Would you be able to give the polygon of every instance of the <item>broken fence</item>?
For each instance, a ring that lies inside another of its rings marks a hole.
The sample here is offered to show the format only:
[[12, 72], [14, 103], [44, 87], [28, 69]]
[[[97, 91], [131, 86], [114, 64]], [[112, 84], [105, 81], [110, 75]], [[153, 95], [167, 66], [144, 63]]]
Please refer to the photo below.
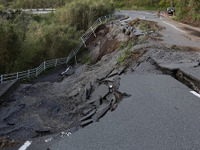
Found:
[[95, 31], [99, 25], [100, 25], [109, 19], [113, 19], [118, 16], [115, 15], [113, 13], [112, 15], [108, 15], [103, 17], [99, 17], [94, 23], [82, 36], [79, 40], [79, 43], [77, 47], [71, 51], [68, 57], [55, 59], [45, 61], [40, 65], [36, 68], [27, 70], [25, 71], [8, 74], [4, 74], [0, 76], [0, 83], [4, 83], [9, 82], [15, 80], [24, 80], [26, 79], [35, 77], [39, 75], [44, 71], [47, 69], [61, 65], [66, 64], [67, 64], [74, 56], [76, 61], [76, 55], [79, 51], [83, 45], [86, 46], [86, 42], [89, 37], [90, 37], [93, 33], [96, 38], [96, 36]]

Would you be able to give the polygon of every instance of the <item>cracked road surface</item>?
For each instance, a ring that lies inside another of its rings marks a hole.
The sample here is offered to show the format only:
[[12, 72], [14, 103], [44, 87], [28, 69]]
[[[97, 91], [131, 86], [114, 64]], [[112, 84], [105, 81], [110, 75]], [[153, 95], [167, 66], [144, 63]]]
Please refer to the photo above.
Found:
[[131, 93], [131, 97], [126, 99], [118, 106], [117, 110], [108, 114], [98, 122], [91, 125], [77, 132], [55, 144], [50, 147], [51, 150], [63, 150], [68, 149], [73, 150], [94, 149], [98, 150], [102, 149], [111, 150], [123, 150], [139, 149], [143, 150], [150, 149], [155, 150], [182, 149], [198, 149], [200, 146], [199, 140], [200, 136], [200, 118], [199, 120], [200, 112], [199, 110], [200, 106], [200, 99], [190, 93], [190, 89], [184, 85], [169, 76], [163, 75], [136, 75], [131, 74], [122, 76], [120, 90], [123, 92]]
[[200, 47], [200, 35], [197, 34], [197, 35], [190, 33], [193, 32], [200, 32], [200, 29], [198, 28], [192, 27], [188, 25], [183, 24], [172, 21], [164, 17], [158, 18], [158, 15], [157, 17], [156, 13], [141, 12], [133, 11], [121, 11], [116, 13], [116, 14], [123, 15], [127, 15], [131, 18], [129, 19], [139, 18], [148, 20], [158, 22], [158, 24], [166, 28], [167, 29], [162, 30], [161, 33], [163, 36], [163, 43], [170, 44], [170, 45], [185, 46], [196, 47]]

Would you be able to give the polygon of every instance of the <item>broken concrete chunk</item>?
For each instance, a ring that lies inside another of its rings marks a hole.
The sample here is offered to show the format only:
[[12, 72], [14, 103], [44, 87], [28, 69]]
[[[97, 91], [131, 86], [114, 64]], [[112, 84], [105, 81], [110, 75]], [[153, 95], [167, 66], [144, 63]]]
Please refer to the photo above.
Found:
[[90, 108], [83, 111], [84, 116], [85, 115], [86, 115], [93, 110], [91, 109], [93, 108]]
[[142, 32], [143, 31], [138, 28], [136, 28], [136, 32], [133, 34], [137, 36], [144, 35]]
[[120, 79], [122, 79], [118, 76], [117, 76], [113, 78], [113, 89], [114, 91], [118, 91], [120, 84]]
[[95, 114], [96, 110], [96, 109], [90, 112], [90, 113], [79, 120], [79, 121], [83, 121], [89, 119], [90, 118]]
[[135, 63], [131, 66], [131, 70], [132, 72], [136, 70], [136, 68], [141, 64], [139, 63]]
[[110, 77], [105, 79], [104, 78], [103, 82], [111, 82], [112, 84], [113, 80], [114, 77]]
[[81, 99], [83, 100], [81, 101], [86, 101], [87, 99], [87, 94], [85, 90], [84, 94], [83, 94]]
[[131, 31], [132, 30], [128, 28], [125, 33], [125, 35], [130, 35]]
[[108, 111], [110, 107], [110, 103], [103, 103], [97, 110], [95, 114], [92, 118], [95, 122], [99, 120], [97, 119], [99, 119]]
[[85, 104], [86, 106], [90, 104], [94, 104], [92, 103], [96, 102], [97, 99], [90, 99], [92, 100], [88, 100]]
[[118, 69], [117, 71], [116, 69], [112, 71], [108, 76], [108, 78], [114, 76], [118, 74]]
[[101, 81], [102, 80], [106, 78], [114, 69], [115, 68], [112, 69], [107, 71], [102, 74], [98, 77], [97, 76], [97, 80]]
[[89, 98], [91, 94], [92, 88], [88, 85], [87, 87], [86, 85], [84, 92], [82, 96], [82, 100], [85, 101]]
[[62, 71], [61, 75], [69, 76], [73, 74], [74, 72], [74, 68], [70, 66], [68, 67], [67, 68], [63, 73]]
[[118, 70], [118, 75], [120, 75], [125, 71], [126, 67], [122, 66], [124, 67], [120, 67]]
[[91, 95], [90, 99], [98, 99], [99, 95], [100, 96], [103, 98], [109, 93], [109, 89], [107, 85], [103, 84], [101, 84]]
[[46, 133], [50, 132], [50, 129], [52, 128], [48, 127], [45, 127], [35, 130], [36, 133]]
[[93, 82], [91, 80], [90, 83], [87, 84], [86, 87], [88, 90], [89, 94], [91, 94], [93, 87]]
[[111, 103], [113, 100], [114, 99], [116, 98], [114, 97], [113, 93], [111, 93], [106, 96], [106, 100]]
[[80, 126], [85, 126], [93, 122], [93, 121], [94, 120], [91, 119], [81, 122]]
[[97, 108], [100, 107], [101, 103], [102, 105], [103, 100], [101, 96], [97, 97], [99, 98], [94, 102], [94, 104]]

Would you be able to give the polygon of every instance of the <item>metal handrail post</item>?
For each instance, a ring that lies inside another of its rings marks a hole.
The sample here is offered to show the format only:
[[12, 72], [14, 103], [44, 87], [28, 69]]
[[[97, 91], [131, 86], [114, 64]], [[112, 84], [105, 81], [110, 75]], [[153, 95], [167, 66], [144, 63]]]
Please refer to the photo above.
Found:
[[17, 75], [16, 79], [18, 80], [19, 76], [19, 73], [17, 71]]
[[1, 83], [3, 83], [3, 75], [1, 75]]
[[81, 36], [81, 39], [85, 47], [86, 47], [86, 45], [84, 40]]
[[38, 68], [36, 68], [36, 72], [35, 76], [39, 75], [37, 74], [38, 70]]
[[96, 35], [92, 27], [90, 27], [95, 37], [96, 37]]
[[99, 18], [100, 23], [102, 23], [102, 21], [100, 17]]
[[28, 79], [30, 76], [30, 70], [28, 70]]
[[57, 66], [57, 63], [58, 59], [56, 59], [55, 62], [55, 66]]
[[44, 72], [46, 68], [46, 62], [44, 60]]

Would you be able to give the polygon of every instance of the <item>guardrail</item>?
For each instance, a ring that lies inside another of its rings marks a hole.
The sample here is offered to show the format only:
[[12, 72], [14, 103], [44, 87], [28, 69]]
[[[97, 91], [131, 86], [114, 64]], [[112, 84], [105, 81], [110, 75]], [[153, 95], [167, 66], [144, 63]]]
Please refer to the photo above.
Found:
[[61, 65], [66, 64], [67, 64], [74, 56], [76, 61], [76, 55], [79, 51], [83, 45], [86, 46], [86, 42], [89, 37], [90, 37], [93, 33], [96, 38], [96, 36], [95, 31], [99, 25], [106, 21], [107, 21], [107, 19], [115, 18], [117, 16], [113, 14], [111, 15], [106, 16], [102, 17], [99, 17], [94, 23], [82, 36], [79, 41], [79, 43], [77, 47], [71, 51], [68, 57], [63, 58], [59, 58], [45, 61], [40, 65], [36, 68], [27, 70], [25, 71], [14, 73], [8, 74], [4, 74], [0, 76], [0, 83], [4, 83], [15, 80], [24, 80], [28, 78], [32, 78], [37, 76], [47, 69]]

